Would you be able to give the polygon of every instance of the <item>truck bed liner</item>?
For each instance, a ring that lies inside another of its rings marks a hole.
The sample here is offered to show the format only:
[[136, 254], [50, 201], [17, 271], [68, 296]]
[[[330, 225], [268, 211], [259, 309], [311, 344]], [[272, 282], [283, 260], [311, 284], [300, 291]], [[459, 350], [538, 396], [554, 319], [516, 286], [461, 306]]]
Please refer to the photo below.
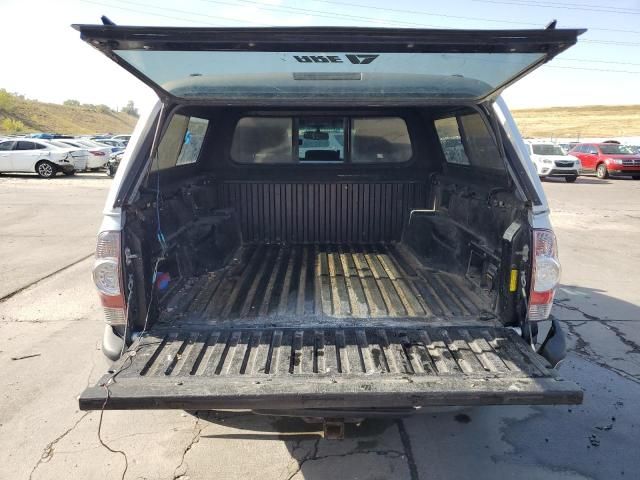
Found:
[[362, 319], [365, 323], [378, 319], [406, 319], [469, 318], [477, 321], [479, 316], [491, 317], [487, 300], [461, 277], [426, 268], [407, 250], [399, 244], [278, 245], [252, 244], [241, 247], [228, 266], [214, 272], [177, 282], [163, 298], [160, 318], [162, 322], [205, 322], [246, 321], [250, 323], [274, 322], [282, 324], [324, 322], [331, 320]]
[[[135, 409], [158, 408], [211, 409], [237, 408], [250, 409], [317, 408], [413, 408], [432, 405], [540, 404], [569, 404], [581, 402], [582, 393], [574, 384], [560, 380], [549, 365], [512, 331], [506, 328], [474, 327], [377, 328], [255, 329], [226, 329], [182, 325], [168, 328], [156, 327], [131, 347], [128, 353], [96, 385], [85, 390], [80, 399], [80, 409]], [[113, 372], [118, 372], [109, 385], [109, 398], [105, 405], [107, 391], [104, 386], [113, 376]]]

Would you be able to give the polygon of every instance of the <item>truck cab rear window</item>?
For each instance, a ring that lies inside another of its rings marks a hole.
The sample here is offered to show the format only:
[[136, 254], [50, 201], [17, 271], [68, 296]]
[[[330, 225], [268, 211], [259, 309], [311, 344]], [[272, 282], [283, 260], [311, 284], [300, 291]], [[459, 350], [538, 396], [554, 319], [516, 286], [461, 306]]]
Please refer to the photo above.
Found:
[[243, 117], [237, 123], [231, 146], [231, 157], [236, 162], [246, 164], [290, 164], [347, 163], [370, 164], [399, 163], [410, 161], [412, 155], [411, 142], [406, 123], [401, 117], [387, 117], [301, 116], [299, 117]]

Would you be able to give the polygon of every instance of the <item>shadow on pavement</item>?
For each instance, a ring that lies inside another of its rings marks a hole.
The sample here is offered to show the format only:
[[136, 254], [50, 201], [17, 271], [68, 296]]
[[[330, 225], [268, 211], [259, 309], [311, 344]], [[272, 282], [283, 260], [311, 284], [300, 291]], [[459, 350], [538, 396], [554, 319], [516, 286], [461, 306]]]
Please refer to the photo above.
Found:
[[24, 173], [0, 173], [0, 178], [30, 179], [41, 181], [49, 180], [54, 181], [61, 179], [71, 180], [94, 179], [103, 180], [112, 179], [103, 171], [98, 171], [94, 172], [79, 172], [71, 176], [67, 176], [59, 172], [55, 177], [48, 179], [43, 179], [36, 174]]
[[631, 321], [640, 322], [640, 305], [628, 302], [608, 295], [605, 290], [561, 284], [557, 290], [552, 313], [556, 318], [566, 321]]

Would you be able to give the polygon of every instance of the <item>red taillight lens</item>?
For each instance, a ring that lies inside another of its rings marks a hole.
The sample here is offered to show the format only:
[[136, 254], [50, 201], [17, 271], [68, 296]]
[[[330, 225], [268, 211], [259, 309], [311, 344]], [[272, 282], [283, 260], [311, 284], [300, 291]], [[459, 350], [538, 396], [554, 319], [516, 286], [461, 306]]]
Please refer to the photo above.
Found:
[[91, 151], [89, 152], [96, 156], [105, 156], [105, 152], [101, 151]]
[[539, 229], [534, 230], [533, 245], [533, 265], [531, 287], [529, 294], [529, 298], [528, 319], [532, 321], [539, 321], [547, 319], [550, 315], [556, 288], [560, 280], [561, 268], [558, 258], [556, 238], [553, 232], [549, 230]]
[[124, 325], [126, 322], [126, 317], [125, 310], [126, 308], [122, 282], [122, 277], [120, 257], [121, 253], [120, 235], [120, 231], [106, 231], [99, 233], [96, 250], [96, 258], [93, 270], [93, 279], [99, 294], [105, 313], [105, 317], [108, 324], [113, 325]]

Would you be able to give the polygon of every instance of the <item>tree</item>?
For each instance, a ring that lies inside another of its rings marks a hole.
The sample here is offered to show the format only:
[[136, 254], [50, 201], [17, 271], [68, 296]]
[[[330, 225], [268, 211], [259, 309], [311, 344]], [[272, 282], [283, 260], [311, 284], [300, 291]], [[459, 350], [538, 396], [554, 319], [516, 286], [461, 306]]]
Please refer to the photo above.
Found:
[[17, 133], [23, 131], [25, 127], [22, 121], [9, 118], [5, 118], [0, 124], [2, 129], [10, 133]]
[[129, 100], [126, 106], [122, 108], [122, 112], [123, 112], [135, 117], [139, 117], [139, 113], [132, 100]]
[[99, 104], [96, 108], [99, 113], [108, 114], [112, 112], [111, 108], [108, 106], [103, 104]]
[[72, 99], [68, 99], [63, 102], [63, 105], [68, 106], [76, 107], [80, 106], [80, 102], [78, 100]]
[[10, 112], [14, 106], [15, 100], [13, 95], [4, 89], [0, 89], [0, 109], [6, 112]]

